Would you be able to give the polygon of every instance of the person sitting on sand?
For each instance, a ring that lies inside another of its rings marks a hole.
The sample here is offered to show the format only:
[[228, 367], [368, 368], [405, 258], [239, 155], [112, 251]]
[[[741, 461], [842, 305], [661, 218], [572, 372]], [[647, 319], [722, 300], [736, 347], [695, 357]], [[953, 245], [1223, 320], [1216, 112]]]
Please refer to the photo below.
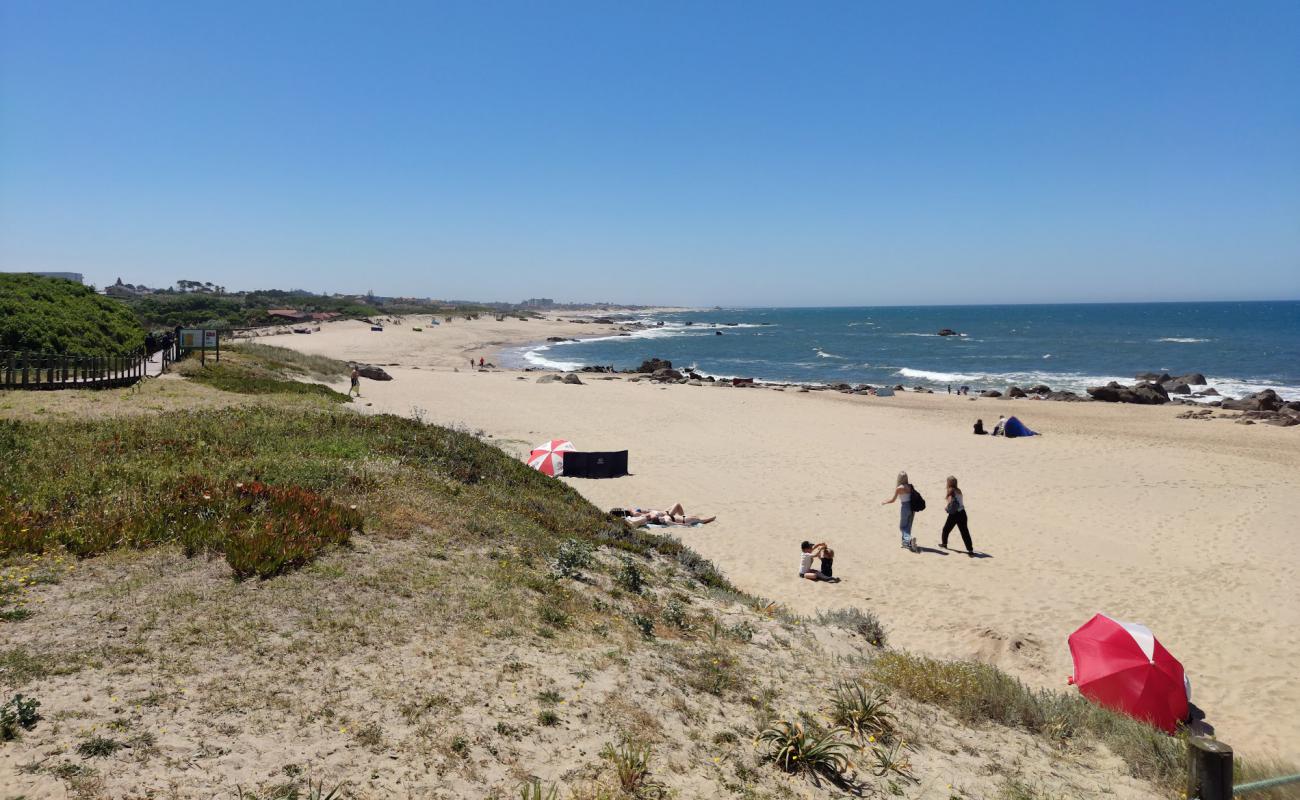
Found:
[[1005, 416], [1000, 416], [998, 421], [994, 427], [991, 435], [995, 437], [1005, 435], [1004, 426], [1005, 428]]
[[978, 419], [974, 425], [973, 432], [976, 435], [986, 435], [987, 433], [983, 425], [982, 419]]
[[[799, 578], [815, 581], [837, 582], [840, 580], [833, 576], [833, 565], [834, 552], [824, 543], [814, 544], [806, 540], [801, 543], [801, 559], [799, 571]], [[812, 567], [812, 561], [814, 557], [821, 559], [820, 568], [815, 571]]]

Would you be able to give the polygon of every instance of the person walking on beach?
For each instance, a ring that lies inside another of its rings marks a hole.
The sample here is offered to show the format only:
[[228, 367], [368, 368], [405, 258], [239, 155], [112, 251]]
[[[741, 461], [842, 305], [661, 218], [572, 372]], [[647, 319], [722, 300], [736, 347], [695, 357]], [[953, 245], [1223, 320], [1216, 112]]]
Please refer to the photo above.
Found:
[[949, 476], [946, 480], [946, 490], [945, 494], [947, 518], [942, 529], [941, 548], [948, 549], [949, 536], [954, 527], [958, 528], [966, 549], [968, 556], [974, 557], [973, 546], [968, 527], [968, 520], [963, 495], [954, 476]]
[[350, 376], [350, 385], [349, 396], [361, 397], [359, 381], [360, 376], [358, 368], [354, 366], [351, 371]]
[[900, 502], [900, 520], [901, 546], [913, 552], [918, 552], [916, 541], [911, 532], [912, 525], [916, 509], [913, 508], [913, 488], [908, 479], [906, 472], [900, 472], [897, 477], [894, 494], [887, 500], [882, 502], [882, 505], [892, 504], [896, 501]]

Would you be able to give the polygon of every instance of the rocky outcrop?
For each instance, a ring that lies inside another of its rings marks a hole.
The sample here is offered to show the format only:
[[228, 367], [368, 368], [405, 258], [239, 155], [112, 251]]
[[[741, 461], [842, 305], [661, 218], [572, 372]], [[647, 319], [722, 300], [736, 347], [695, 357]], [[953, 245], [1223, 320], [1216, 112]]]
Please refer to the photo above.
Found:
[[634, 372], [641, 373], [654, 373], [660, 370], [672, 368], [672, 361], [656, 358], [652, 358], [641, 362], [643, 363]]
[[1131, 387], [1127, 387], [1113, 381], [1102, 387], [1091, 387], [1087, 389], [1087, 394], [1097, 401], [1142, 404], [1163, 404], [1169, 401], [1168, 393], [1160, 383], [1148, 382], [1139, 383]]
[[562, 381], [563, 383], [573, 385], [583, 385], [583, 383], [577, 374], [569, 373], [563, 376]]
[[1178, 377], [1174, 379], [1190, 386], [1202, 386], [1207, 384], [1205, 376], [1200, 373], [1189, 373]]
[[389, 381], [393, 380], [392, 376], [385, 371], [382, 367], [375, 365], [358, 363], [352, 362], [349, 366], [355, 368], [358, 372], [360, 376], [371, 380], [382, 381]]
[[1006, 394], [1011, 398], [1023, 398], [1027, 397], [1027, 393], [1019, 387], [1014, 385], [1009, 387]]
[[1225, 399], [1222, 405], [1224, 409], [1244, 411], [1277, 411], [1283, 407], [1284, 403], [1274, 390], [1266, 389], [1259, 392], [1245, 396], [1237, 400]]
[[659, 369], [654, 371], [651, 376], [652, 380], [661, 382], [668, 381], [678, 381], [683, 379], [682, 373], [669, 367]]
[[1043, 396], [1048, 400], [1054, 401], [1077, 402], [1085, 401], [1085, 398], [1073, 392], [1067, 391], [1053, 391]]
[[957, 336], [961, 334], [952, 329], [948, 328], [944, 328], [937, 332], [938, 336], [946, 337], [951, 336]]
[[997, 398], [1002, 397], [1002, 393], [1000, 391], [991, 389], [981, 392], [980, 396], [987, 398]]
[[558, 374], [550, 373], [541, 376], [535, 381], [540, 384], [559, 382], [561, 378]]
[[570, 338], [556, 336], [547, 337], [546, 341], [551, 342], [567, 342], [578, 341]]
[[1044, 384], [1038, 384], [1029, 388], [1028, 392], [1039, 395], [1049, 395], [1052, 391], [1050, 387]]
[[1191, 389], [1187, 384], [1176, 378], [1175, 381], [1168, 382], [1164, 387], [1169, 394], [1191, 394]]

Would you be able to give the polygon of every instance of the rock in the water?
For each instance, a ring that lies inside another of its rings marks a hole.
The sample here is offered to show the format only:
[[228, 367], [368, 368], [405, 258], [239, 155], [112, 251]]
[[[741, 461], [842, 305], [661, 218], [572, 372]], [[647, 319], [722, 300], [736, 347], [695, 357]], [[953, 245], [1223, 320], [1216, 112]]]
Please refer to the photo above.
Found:
[[1169, 394], [1190, 394], [1191, 390], [1190, 387], [1179, 379], [1164, 386]]
[[553, 337], [548, 337], [546, 341], [551, 342], [563, 342], [578, 341], [570, 338], [555, 336], [551, 336]]
[[1199, 393], [1205, 396], [1220, 396], [1219, 392], [1213, 388], [1208, 388]]
[[1139, 381], [1158, 382], [1168, 381], [1171, 377], [1168, 372], [1144, 372], [1136, 375], [1135, 379]]
[[722, 331], [718, 330], [715, 330], [714, 333], [716, 336], [720, 336], [724, 335]]
[[385, 370], [376, 365], [356, 363], [349, 365], [356, 368], [360, 376], [371, 380], [382, 381], [389, 381], [393, 380], [392, 376], [388, 374]]
[[1204, 375], [1200, 373], [1189, 373], [1176, 378], [1177, 381], [1187, 384], [1190, 386], [1200, 386], [1208, 384]]
[[945, 337], [949, 336], [953, 336], [960, 335], [955, 330], [948, 328], [944, 328], [938, 331], [937, 335]]
[[1013, 385], [1008, 388], [1007, 392], [1007, 396], [1013, 398], [1023, 398], [1027, 397], [1027, 393], [1019, 387]]
[[654, 373], [663, 369], [672, 369], [672, 361], [656, 358], [652, 358], [642, 362], [635, 372], [640, 373]]
[[1035, 394], [1042, 395], [1050, 394], [1052, 391], [1050, 387], [1044, 384], [1038, 384], [1031, 387], [1028, 391]]
[[583, 383], [577, 374], [571, 373], [563, 375], [562, 381], [563, 383], [573, 385], [582, 385]]
[[980, 397], [993, 398], [997, 398], [1002, 397], [1001, 391], [989, 389], [991, 390], [986, 390], [980, 393]]

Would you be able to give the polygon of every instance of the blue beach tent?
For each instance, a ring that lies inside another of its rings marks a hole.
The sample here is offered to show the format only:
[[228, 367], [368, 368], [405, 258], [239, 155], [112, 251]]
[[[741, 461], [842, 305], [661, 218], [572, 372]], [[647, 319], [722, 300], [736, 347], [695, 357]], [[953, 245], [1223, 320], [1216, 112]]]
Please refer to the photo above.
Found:
[[1004, 435], [1008, 438], [1035, 436], [1037, 433], [1027, 427], [1015, 416], [1008, 417], [1004, 424], [1003, 431]]

